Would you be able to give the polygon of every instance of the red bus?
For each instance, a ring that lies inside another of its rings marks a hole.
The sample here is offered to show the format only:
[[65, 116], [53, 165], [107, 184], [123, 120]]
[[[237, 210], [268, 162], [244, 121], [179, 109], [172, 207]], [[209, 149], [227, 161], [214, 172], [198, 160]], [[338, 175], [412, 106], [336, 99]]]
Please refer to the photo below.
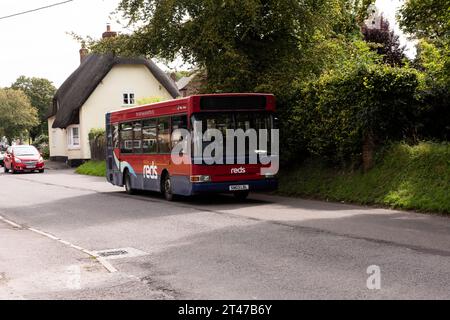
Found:
[[[269, 94], [215, 94], [211, 95], [199, 95], [112, 112], [106, 115], [107, 149], [107, 179], [111, 184], [124, 187], [130, 195], [137, 190], [144, 190], [162, 192], [169, 201], [178, 195], [185, 196], [212, 193], [231, 193], [240, 199], [245, 199], [250, 192], [263, 191], [274, 191], [277, 187], [277, 180], [275, 174], [262, 174], [262, 169], [270, 166], [270, 164], [250, 163], [237, 159], [238, 155], [234, 155], [236, 162], [225, 161], [220, 164], [208, 164], [193, 157], [192, 152], [184, 156], [188, 160], [181, 164], [174, 163], [172, 156], [172, 148], [183, 139], [173, 137], [173, 133], [178, 129], [183, 129], [189, 132], [193, 131], [194, 123], [201, 123], [205, 129], [216, 129], [224, 132], [230, 130], [266, 129], [270, 131], [274, 130], [276, 119], [275, 114], [276, 108], [274, 95]], [[275, 153], [270, 157], [279, 157]], [[204, 147], [209, 143], [202, 142]]]

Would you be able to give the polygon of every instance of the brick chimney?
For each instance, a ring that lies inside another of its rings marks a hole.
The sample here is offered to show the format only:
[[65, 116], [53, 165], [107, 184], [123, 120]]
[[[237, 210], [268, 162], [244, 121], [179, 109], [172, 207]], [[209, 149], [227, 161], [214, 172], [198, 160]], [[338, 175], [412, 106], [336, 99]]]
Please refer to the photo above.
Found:
[[83, 63], [83, 62], [89, 53], [88, 48], [87, 50], [86, 45], [84, 41], [82, 42], [82, 46], [80, 50], [79, 49], [80, 59], [80, 64]]
[[111, 25], [109, 24], [107, 24], [107, 28], [106, 32], [103, 33], [102, 36], [103, 39], [115, 37], [117, 36], [117, 32], [111, 31]]

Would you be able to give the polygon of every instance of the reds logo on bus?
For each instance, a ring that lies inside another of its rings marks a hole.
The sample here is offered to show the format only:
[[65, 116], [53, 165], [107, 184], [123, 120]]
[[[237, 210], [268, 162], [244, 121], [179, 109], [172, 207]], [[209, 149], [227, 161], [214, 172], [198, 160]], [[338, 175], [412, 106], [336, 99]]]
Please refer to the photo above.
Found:
[[154, 163], [153, 161], [151, 166], [147, 165], [146, 164], [143, 168], [143, 173], [144, 179], [146, 179], [157, 180], [158, 178], [158, 171], [157, 173], [158, 168]]
[[231, 174], [245, 174], [246, 172], [246, 171], [245, 167], [241, 167], [239, 168], [235, 168], [231, 169]]

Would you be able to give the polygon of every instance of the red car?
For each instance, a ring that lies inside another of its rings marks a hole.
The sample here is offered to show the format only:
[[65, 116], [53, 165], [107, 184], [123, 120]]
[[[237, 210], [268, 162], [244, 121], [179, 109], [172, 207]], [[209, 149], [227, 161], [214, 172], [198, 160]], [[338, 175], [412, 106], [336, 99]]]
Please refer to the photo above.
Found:
[[13, 173], [22, 172], [29, 172], [38, 171], [43, 174], [44, 170], [44, 160], [38, 150], [34, 146], [26, 145], [19, 145], [17, 146], [13, 146], [8, 148], [4, 158], [4, 165], [6, 173], [10, 171]]

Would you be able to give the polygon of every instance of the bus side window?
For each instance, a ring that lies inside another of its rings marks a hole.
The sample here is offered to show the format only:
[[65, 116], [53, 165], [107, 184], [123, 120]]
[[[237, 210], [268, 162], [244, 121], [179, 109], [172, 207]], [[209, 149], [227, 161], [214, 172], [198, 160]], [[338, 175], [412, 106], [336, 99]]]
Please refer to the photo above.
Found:
[[133, 127], [131, 123], [123, 123], [125, 124], [121, 124], [120, 135], [121, 153], [132, 153], [133, 151]]
[[170, 118], [166, 117], [168, 118], [159, 118], [158, 121], [158, 134], [157, 138], [158, 142], [158, 153], [162, 154], [166, 154], [170, 153]]
[[143, 153], [153, 153], [151, 154], [157, 153], [157, 120], [155, 119], [148, 119], [150, 120], [146, 120], [143, 122], [142, 137], [142, 141]]
[[133, 134], [134, 132], [133, 139], [133, 152], [136, 153], [142, 153], [142, 123], [140, 122], [134, 122], [133, 125]]
[[180, 116], [176, 116], [172, 117], [172, 122], [171, 129], [172, 127], [172, 132], [171, 139], [172, 137], [171, 144], [171, 149], [173, 149], [181, 140], [182, 142], [182, 138], [181, 134], [173, 135], [174, 132], [179, 129], [183, 129], [187, 130], [188, 128], [188, 120], [187, 115], [184, 115]]

